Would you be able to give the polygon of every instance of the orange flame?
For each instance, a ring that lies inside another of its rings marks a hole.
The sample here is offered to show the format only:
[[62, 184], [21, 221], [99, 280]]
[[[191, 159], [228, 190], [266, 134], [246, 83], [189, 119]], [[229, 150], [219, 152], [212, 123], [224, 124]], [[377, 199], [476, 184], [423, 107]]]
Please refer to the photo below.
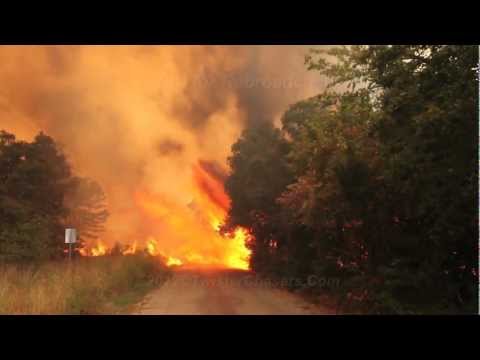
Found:
[[131, 255], [136, 253], [137, 251], [137, 244], [136, 240], [133, 244], [129, 245], [127, 245], [126, 249], [122, 251], [122, 254], [125, 255]]
[[[220, 230], [230, 205], [230, 201], [218, 176], [209, 173], [208, 168], [200, 164], [193, 167], [193, 185], [192, 192], [194, 199], [188, 206], [173, 203], [163, 196], [146, 191], [137, 191], [134, 198], [136, 204], [142, 212], [146, 222], [150, 221], [153, 228], [157, 229], [168, 242], [164, 242], [161, 237], [157, 239], [152, 235], [147, 236], [143, 246], [144, 251], [152, 256], [157, 256], [163, 260], [167, 266], [194, 265], [223, 267], [248, 270], [250, 253], [247, 244], [251, 237], [247, 229], [238, 227], [229, 233], [221, 234]], [[80, 254], [86, 256], [100, 256], [108, 253], [107, 247], [99, 241], [96, 246], [89, 249], [80, 249]], [[139, 246], [135, 242], [122, 251], [123, 255], [134, 254], [139, 251]], [[172, 238], [179, 239], [172, 247]]]
[[184, 264], [182, 262], [182, 261], [176, 258], [172, 257], [168, 257], [166, 263], [167, 266], [176, 266]]
[[100, 241], [98, 241], [96, 245], [92, 247], [85, 247], [78, 249], [80, 255], [85, 256], [102, 256], [107, 254], [107, 246]]
[[249, 264], [250, 250], [246, 246], [246, 242], [249, 236], [248, 232], [244, 228], [238, 227], [234, 231], [233, 237], [230, 239], [233, 243], [233, 250], [227, 257], [227, 267], [246, 270], [250, 269], [249, 268]]
[[182, 265], [183, 263], [180, 259], [176, 258], [175, 257], [166, 255], [158, 250], [158, 243], [153, 237], [149, 237], [146, 248], [147, 252], [152, 256], [157, 256], [159, 255], [165, 258], [165, 262], [167, 266]]

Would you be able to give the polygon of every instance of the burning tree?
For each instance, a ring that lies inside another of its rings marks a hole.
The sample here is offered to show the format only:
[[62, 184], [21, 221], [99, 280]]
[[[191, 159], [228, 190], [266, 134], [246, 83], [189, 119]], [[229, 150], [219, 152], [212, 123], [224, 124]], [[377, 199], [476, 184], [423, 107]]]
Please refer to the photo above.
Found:
[[72, 227], [78, 229], [79, 239], [79, 246], [82, 248], [86, 239], [96, 239], [104, 231], [104, 224], [107, 219], [109, 214], [106, 207], [106, 197], [102, 189], [98, 183], [90, 179], [78, 177], [73, 177], [69, 183], [68, 190], [64, 198], [65, 205], [69, 211], [64, 219], [65, 227]]

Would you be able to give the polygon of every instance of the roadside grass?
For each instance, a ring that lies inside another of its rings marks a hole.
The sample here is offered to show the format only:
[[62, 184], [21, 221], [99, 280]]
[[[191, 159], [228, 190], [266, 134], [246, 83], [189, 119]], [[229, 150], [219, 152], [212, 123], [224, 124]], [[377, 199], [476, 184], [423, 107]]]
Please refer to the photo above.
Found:
[[170, 276], [170, 270], [157, 258], [142, 254], [136, 255], [89, 257], [74, 259], [70, 265], [67, 261], [52, 262], [41, 264], [6, 264], [0, 265], [0, 314], [117, 314], [129, 312], [132, 307], [141, 300], [148, 291], [161, 284]]

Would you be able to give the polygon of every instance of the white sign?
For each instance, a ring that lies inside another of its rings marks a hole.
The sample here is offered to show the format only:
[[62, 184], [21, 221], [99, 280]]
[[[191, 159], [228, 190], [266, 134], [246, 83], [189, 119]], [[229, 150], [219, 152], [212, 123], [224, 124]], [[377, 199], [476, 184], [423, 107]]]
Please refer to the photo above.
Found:
[[71, 244], [76, 243], [76, 229], [72, 228], [67, 228], [65, 232], [65, 243], [67, 244]]

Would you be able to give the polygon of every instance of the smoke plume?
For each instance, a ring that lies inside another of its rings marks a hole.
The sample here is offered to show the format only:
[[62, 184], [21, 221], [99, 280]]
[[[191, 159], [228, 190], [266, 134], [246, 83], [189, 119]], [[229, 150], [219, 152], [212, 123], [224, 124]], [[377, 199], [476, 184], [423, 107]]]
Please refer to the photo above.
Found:
[[[320, 92], [322, 87], [320, 76], [305, 69], [303, 59], [309, 47], [302, 46], [1, 46], [0, 53], [0, 128], [13, 133], [20, 139], [31, 140], [38, 131], [43, 131], [60, 143], [77, 173], [95, 179], [106, 191], [110, 215], [103, 238], [107, 242], [127, 243], [153, 236], [167, 249], [175, 249], [194, 241], [195, 234], [170, 224], [178, 220], [186, 227], [185, 219], [205, 205], [198, 198], [205, 195], [224, 209], [229, 201], [212, 184], [223, 181], [227, 173], [226, 160], [232, 144], [238, 137], [244, 127], [258, 121], [278, 122], [280, 116], [291, 103]], [[139, 203], [151, 202], [155, 199], [157, 217], [149, 217], [139, 209]], [[206, 251], [216, 252], [215, 243], [204, 245]]]

